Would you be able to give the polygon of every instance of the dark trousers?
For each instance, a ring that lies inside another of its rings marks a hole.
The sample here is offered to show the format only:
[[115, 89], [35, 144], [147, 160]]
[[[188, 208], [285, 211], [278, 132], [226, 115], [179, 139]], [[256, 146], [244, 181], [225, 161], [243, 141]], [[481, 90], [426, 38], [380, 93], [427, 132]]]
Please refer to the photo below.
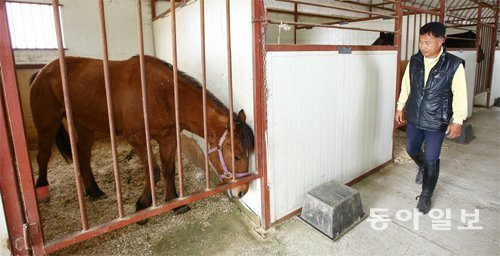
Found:
[[441, 148], [444, 140], [445, 135], [445, 131], [430, 131], [419, 129], [414, 124], [408, 123], [406, 128], [407, 144], [407, 151], [410, 156], [415, 156], [419, 154], [422, 150], [422, 146], [424, 143], [424, 161], [427, 162], [438, 160], [441, 152]]

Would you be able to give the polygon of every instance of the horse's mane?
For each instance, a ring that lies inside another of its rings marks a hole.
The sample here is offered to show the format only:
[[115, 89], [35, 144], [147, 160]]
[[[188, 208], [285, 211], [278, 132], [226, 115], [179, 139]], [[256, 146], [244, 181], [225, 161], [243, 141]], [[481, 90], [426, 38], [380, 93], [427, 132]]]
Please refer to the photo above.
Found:
[[[235, 113], [233, 115], [235, 122], [234, 122], [238, 130], [240, 130], [240, 135], [239, 133], [241, 143], [244, 149], [248, 152], [254, 150], [254, 135], [252, 129], [244, 122], [239, 122]], [[178, 70], [178, 74], [180, 78], [191, 82], [187, 84], [192, 85], [194, 89], [198, 90], [201, 92], [203, 88], [200, 82], [191, 76], [182, 71]], [[207, 99], [212, 101], [227, 114], [229, 113], [229, 109], [216, 97], [207, 89], [206, 95], [207, 93]], [[173, 71], [173, 66], [169, 63], [157, 58], [153, 57], [151, 58], [161, 63], [166, 66], [169, 70]]]

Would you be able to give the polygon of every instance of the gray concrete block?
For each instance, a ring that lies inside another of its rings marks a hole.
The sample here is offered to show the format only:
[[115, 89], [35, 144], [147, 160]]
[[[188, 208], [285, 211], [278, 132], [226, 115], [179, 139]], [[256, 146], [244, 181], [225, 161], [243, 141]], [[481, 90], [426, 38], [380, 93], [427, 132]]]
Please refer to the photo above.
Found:
[[300, 217], [305, 221], [333, 240], [337, 239], [363, 219], [364, 215], [361, 200], [359, 192], [349, 187], [335, 181], [330, 181], [314, 189], [307, 193]]
[[454, 140], [458, 143], [468, 144], [469, 142], [475, 138], [475, 137], [473, 134], [472, 125], [469, 123], [464, 123], [461, 128], [461, 136]]

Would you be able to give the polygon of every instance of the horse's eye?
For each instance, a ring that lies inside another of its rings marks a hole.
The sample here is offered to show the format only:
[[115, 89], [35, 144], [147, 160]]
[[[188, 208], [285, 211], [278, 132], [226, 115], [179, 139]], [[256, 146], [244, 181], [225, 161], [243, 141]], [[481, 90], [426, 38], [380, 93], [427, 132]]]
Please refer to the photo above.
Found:
[[242, 158], [241, 157], [237, 155], [235, 155], [235, 160], [238, 161]]

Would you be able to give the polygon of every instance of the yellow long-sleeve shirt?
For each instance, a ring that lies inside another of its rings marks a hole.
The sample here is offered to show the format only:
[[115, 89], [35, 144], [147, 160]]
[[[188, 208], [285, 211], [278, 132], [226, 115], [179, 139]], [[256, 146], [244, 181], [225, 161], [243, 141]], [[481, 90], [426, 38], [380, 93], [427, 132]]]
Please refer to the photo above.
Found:
[[[467, 118], [467, 107], [468, 103], [467, 98], [467, 90], [466, 85], [465, 70], [463, 65], [460, 65], [454, 75], [452, 82], [452, 91], [453, 95], [452, 104], [453, 114], [451, 122], [462, 125], [463, 121]], [[397, 104], [397, 110], [403, 110], [405, 106], [411, 89], [410, 84], [409, 71], [409, 67], [410, 63], [408, 63], [402, 81], [401, 90], [399, 98]], [[425, 69], [424, 86], [425, 86], [431, 69], [435, 66], [439, 59], [443, 51], [442, 48], [437, 57], [432, 59], [426, 58], [424, 56], [424, 71]]]

